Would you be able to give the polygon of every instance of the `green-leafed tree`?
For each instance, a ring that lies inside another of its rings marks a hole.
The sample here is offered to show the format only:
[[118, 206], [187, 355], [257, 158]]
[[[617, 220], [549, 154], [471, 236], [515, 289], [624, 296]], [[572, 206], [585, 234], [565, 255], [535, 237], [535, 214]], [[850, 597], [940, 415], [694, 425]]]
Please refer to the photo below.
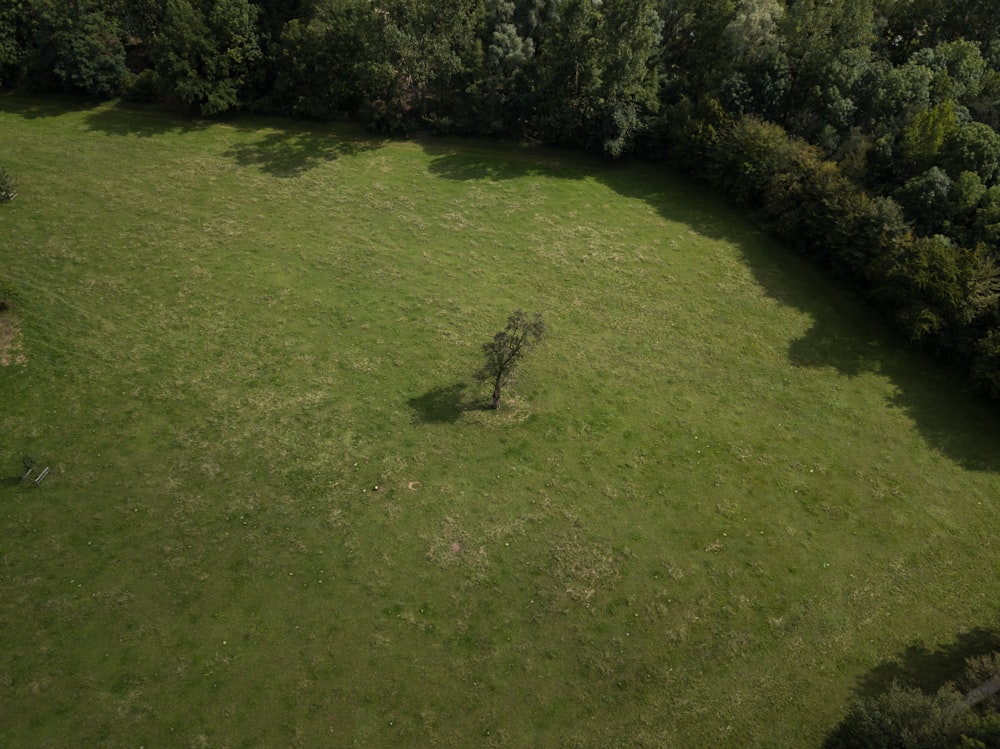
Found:
[[101, 0], [104, 11], [116, 19], [124, 34], [141, 44], [148, 43], [157, 34], [164, 17], [165, 7], [163, 0]]
[[887, 51], [895, 56], [897, 62], [905, 59], [917, 49], [933, 46], [942, 41], [967, 40], [987, 45], [1000, 37], [1000, 18], [994, 0], [879, 0], [879, 6], [887, 21], [884, 37], [892, 42]]
[[601, 4], [589, 0], [569, 0], [561, 5], [544, 40], [539, 69], [540, 130], [548, 142], [599, 150], [616, 157], [629, 152], [648, 115], [657, 109], [658, 76], [655, 62], [663, 28], [662, 21], [651, 0], [608, 0]]
[[261, 58], [256, 27], [257, 7], [246, 0], [167, 0], [158, 32], [150, 44], [150, 56], [164, 88], [172, 98], [199, 111], [204, 116], [241, 108], [246, 103], [245, 96], [252, 68]]
[[975, 240], [995, 248], [1000, 248], [1000, 184], [988, 188], [978, 204], [973, 221], [972, 229], [974, 233]]
[[705, 95], [718, 97], [720, 85], [732, 70], [732, 56], [726, 44], [720, 43], [736, 14], [736, 0], [660, 0], [657, 6], [663, 25], [659, 64], [664, 81], [664, 93], [668, 98], [667, 103], [674, 104], [680, 96], [692, 97]]
[[767, 193], [776, 177], [788, 170], [794, 149], [785, 130], [779, 125], [749, 117], [742, 117], [721, 132], [720, 141], [712, 151], [707, 163], [709, 179], [740, 205], [756, 208], [762, 207]]
[[1000, 285], [1000, 273], [990, 253], [983, 247], [969, 250], [958, 247], [946, 237], [938, 235], [931, 237], [906, 238], [896, 243], [892, 251], [882, 258], [881, 286], [878, 290], [880, 300], [890, 309], [895, 310], [895, 316], [903, 331], [911, 340], [927, 343], [937, 350], [964, 357], [969, 356], [977, 338], [984, 333], [983, 327], [995, 313]]
[[314, 3], [308, 17], [292, 20], [285, 24], [277, 54], [278, 71], [274, 94], [276, 102], [285, 111], [312, 117], [360, 116], [370, 126], [391, 130], [401, 121], [403, 105], [400, 83], [386, 39], [386, 18], [367, 0], [320, 0]]
[[14, 87], [22, 81], [25, 75], [35, 27], [35, 18], [32, 12], [30, 0], [8, 0], [0, 5], [0, 88]]
[[115, 19], [104, 12], [97, 0], [83, 0], [69, 4], [52, 0], [33, 0], [35, 27], [31, 64], [35, 81], [42, 82], [49, 76], [63, 90], [99, 96], [110, 96], [120, 92], [126, 77], [125, 52], [120, 29]]
[[658, 105], [657, 95], [659, 80], [655, 61], [662, 38], [663, 24], [652, 0], [605, 0], [602, 6], [603, 16], [601, 43], [601, 57], [605, 60], [599, 95], [603, 103], [601, 145], [604, 152], [615, 158], [631, 152], [636, 138], [644, 126], [647, 116], [656, 112]]
[[282, 74], [283, 56], [283, 47], [282, 38], [286, 25], [309, 14], [313, 0], [250, 0], [256, 9], [256, 24], [260, 54], [259, 62], [253, 66], [248, 77], [248, 89], [247, 96], [254, 99], [251, 106], [256, 110], [271, 112], [275, 111], [282, 112], [282, 105], [287, 102], [276, 102], [278, 79]]
[[418, 117], [425, 122], [432, 118], [442, 129], [461, 107], [461, 96], [471, 83], [473, 74], [481, 69], [483, 56], [480, 28], [485, 16], [483, 0], [388, 0], [377, 9], [385, 15], [387, 49], [398, 77], [399, 85]]
[[904, 170], [905, 175], [910, 176], [924, 171], [937, 164], [943, 146], [950, 133], [958, 127], [958, 117], [953, 102], [948, 100], [932, 108], [918, 113], [911, 123], [902, 130], [899, 139], [899, 153], [902, 160], [896, 165]]
[[957, 693], [945, 690], [934, 696], [928, 695], [917, 689], [906, 688], [894, 682], [887, 691], [875, 696], [858, 699], [852, 705], [847, 715], [825, 742], [823, 749], [954, 749], [960, 740], [964, 720], [968, 712]]
[[828, 124], [836, 130], [843, 130], [853, 122], [857, 106], [852, 93], [867, 72], [871, 61], [871, 49], [875, 39], [872, 0], [800, 0], [790, 4], [781, 22], [783, 44], [790, 61], [791, 77], [789, 128], [796, 134], [814, 137]]
[[931, 69], [912, 61], [896, 67], [883, 58], [872, 63], [858, 81], [855, 88], [856, 100], [859, 106], [858, 120], [869, 131], [879, 135], [892, 134], [904, 123], [911, 121], [914, 116], [930, 107], [932, 83], [935, 75]]
[[556, 0], [487, 0], [483, 44], [484, 51], [483, 68], [469, 90], [470, 119], [475, 123], [476, 131], [487, 134], [522, 133], [529, 124], [532, 113], [539, 36], [554, 11]]
[[722, 97], [728, 109], [736, 114], [751, 114], [774, 120], [782, 116], [786, 110], [791, 81], [789, 60], [784, 51], [780, 31], [780, 23], [785, 13], [785, 4], [776, 0], [739, 0], [735, 18], [725, 27], [723, 39], [731, 54], [732, 71], [721, 86]]
[[492, 340], [482, 346], [485, 362], [476, 373], [477, 381], [492, 384], [491, 404], [494, 409], [500, 409], [502, 388], [509, 383], [517, 366], [527, 352], [543, 339], [546, 327], [541, 313], [530, 315], [522, 310], [517, 310], [509, 316], [506, 327], [495, 334]]
[[940, 232], [949, 216], [949, 197], [952, 189], [953, 181], [946, 172], [939, 167], [934, 166], [911, 178], [895, 192], [895, 198], [902, 205], [913, 222], [917, 233], [930, 234]]
[[941, 163], [951, 176], [957, 177], [963, 171], [975, 172], [985, 184], [992, 184], [1000, 174], [1000, 135], [986, 124], [977, 122], [963, 122], [947, 132], [941, 144]]
[[595, 107], [601, 82], [602, 67], [599, 29], [601, 18], [596, 6], [589, 0], [567, 0], [559, 5], [557, 13], [548, 25], [539, 54], [538, 84], [539, 102], [537, 124], [543, 139], [552, 143], [581, 146], [587, 143], [598, 117]]

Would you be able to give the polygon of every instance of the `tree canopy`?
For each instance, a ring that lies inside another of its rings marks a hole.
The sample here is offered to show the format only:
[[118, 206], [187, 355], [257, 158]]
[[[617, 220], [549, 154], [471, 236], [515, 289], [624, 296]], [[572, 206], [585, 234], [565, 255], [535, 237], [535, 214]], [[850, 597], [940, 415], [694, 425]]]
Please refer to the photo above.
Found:
[[525, 354], [542, 340], [545, 332], [545, 324], [541, 313], [530, 315], [519, 309], [509, 316], [505, 328], [497, 332], [492, 339], [483, 345], [484, 363], [475, 375], [479, 381], [492, 384], [492, 407], [497, 410], [500, 406], [502, 389], [511, 379], [516, 367]]

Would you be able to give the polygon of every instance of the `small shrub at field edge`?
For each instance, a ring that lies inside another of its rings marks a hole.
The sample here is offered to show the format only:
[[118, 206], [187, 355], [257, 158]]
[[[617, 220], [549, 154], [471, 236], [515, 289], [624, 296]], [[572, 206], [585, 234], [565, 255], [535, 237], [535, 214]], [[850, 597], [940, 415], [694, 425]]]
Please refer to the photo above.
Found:
[[17, 194], [16, 186], [11, 176], [2, 168], [0, 168], [0, 203], [10, 202]]
[[14, 284], [1, 277], [0, 278], [0, 312], [6, 311], [14, 306], [18, 296], [17, 290]]

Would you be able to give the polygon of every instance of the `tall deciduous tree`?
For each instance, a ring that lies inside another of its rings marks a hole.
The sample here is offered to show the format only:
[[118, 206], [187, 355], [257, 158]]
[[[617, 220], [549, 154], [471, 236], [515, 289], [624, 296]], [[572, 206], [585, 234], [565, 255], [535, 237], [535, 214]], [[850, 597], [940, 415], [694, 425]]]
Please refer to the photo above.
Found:
[[96, 0], [82, 0], [69, 4], [48, 0], [36, 0], [33, 7], [36, 21], [34, 65], [42, 74], [51, 73], [64, 90], [103, 96], [115, 95], [121, 88], [126, 74], [125, 53], [119, 28], [115, 20], [104, 12]]
[[21, 79], [25, 71], [31, 39], [33, 35], [33, 17], [29, 0], [8, 0], [0, 5], [0, 87], [15, 86]]
[[781, 22], [783, 40], [789, 57], [792, 61], [792, 98], [797, 112], [791, 123], [797, 133], [814, 137], [826, 123], [839, 130], [849, 126], [853, 120], [856, 108], [851, 92], [867, 71], [871, 58], [871, 48], [875, 38], [873, 9], [870, 0], [800, 0], [790, 5]]
[[548, 141], [581, 145], [617, 157], [629, 151], [642, 122], [643, 115], [657, 109], [658, 73], [655, 61], [660, 46], [663, 23], [651, 0], [608, 0], [596, 3], [591, 0], [569, 0], [560, 6], [542, 50], [539, 86], [543, 102], [541, 120], [544, 136]]
[[427, 118], [433, 106], [439, 111], [454, 107], [458, 93], [464, 92], [471, 71], [480, 69], [482, 53], [479, 31], [485, 12], [482, 0], [388, 0], [378, 8], [386, 17], [386, 40], [403, 90], [407, 92], [420, 115]]
[[484, 133], [518, 133], [531, 112], [532, 102], [532, 91], [535, 81], [539, 35], [552, 15], [557, 4], [556, 0], [487, 0], [483, 44], [484, 51], [483, 68], [469, 89], [471, 113], [477, 131]]
[[256, 28], [257, 7], [246, 0], [167, 0], [161, 25], [151, 44], [151, 56], [157, 70], [171, 95], [185, 104], [197, 107], [204, 116], [239, 108], [243, 102], [242, 94], [247, 84], [251, 70], [261, 57]]
[[309, 15], [286, 22], [281, 38], [278, 56], [278, 72], [275, 94], [281, 106], [297, 114], [321, 118], [360, 114], [369, 126], [387, 127], [401, 117], [402, 106], [399, 82], [386, 41], [386, 17], [368, 0], [316, 0]]
[[527, 352], [542, 339], [545, 332], [545, 324], [541, 313], [530, 315], [519, 309], [509, 316], [506, 327], [495, 334], [492, 340], [482, 346], [485, 359], [483, 365], [475, 375], [480, 382], [492, 383], [492, 407], [497, 410], [500, 406], [502, 389], [510, 380], [516, 366]]
[[604, 104], [602, 149], [614, 158], [631, 151], [636, 136], [643, 124], [643, 115], [658, 109], [658, 72], [654, 62], [662, 39], [663, 23], [651, 0], [609, 0], [603, 7], [602, 48], [601, 55], [605, 61], [600, 96]]

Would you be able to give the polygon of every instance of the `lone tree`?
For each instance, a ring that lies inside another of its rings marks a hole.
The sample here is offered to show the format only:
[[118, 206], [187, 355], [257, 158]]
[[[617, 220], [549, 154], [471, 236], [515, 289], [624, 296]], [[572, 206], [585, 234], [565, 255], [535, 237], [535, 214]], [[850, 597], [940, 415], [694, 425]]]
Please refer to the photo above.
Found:
[[479, 382], [493, 382], [492, 408], [499, 409], [502, 387], [510, 380], [514, 368], [526, 352], [542, 339], [545, 331], [545, 324], [541, 314], [537, 313], [531, 316], [519, 309], [509, 316], [505, 329], [496, 333], [492, 340], [482, 346], [486, 361], [476, 375]]

